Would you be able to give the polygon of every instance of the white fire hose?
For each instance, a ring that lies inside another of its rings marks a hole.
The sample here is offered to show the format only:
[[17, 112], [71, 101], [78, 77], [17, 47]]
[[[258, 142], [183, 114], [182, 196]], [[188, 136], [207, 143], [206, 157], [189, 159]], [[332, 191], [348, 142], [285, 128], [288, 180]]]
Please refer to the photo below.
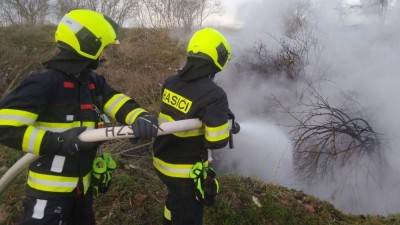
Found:
[[[135, 138], [131, 126], [117, 126], [115, 127], [110, 127], [106, 128], [96, 129], [85, 131], [78, 136], [81, 141], [88, 142], [106, 141], [109, 140], [127, 138]], [[30, 153], [27, 153], [20, 159], [1, 177], [0, 182], [0, 196], [16, 177], [28, 167], [30, 163], [41, 157]], [[198, 119], [188, 119], [171, 122], [161, 123], [157, 136], [169, 134], [177, 132], [182, 132], [199, 129], [203, 127], [203, 123]]]

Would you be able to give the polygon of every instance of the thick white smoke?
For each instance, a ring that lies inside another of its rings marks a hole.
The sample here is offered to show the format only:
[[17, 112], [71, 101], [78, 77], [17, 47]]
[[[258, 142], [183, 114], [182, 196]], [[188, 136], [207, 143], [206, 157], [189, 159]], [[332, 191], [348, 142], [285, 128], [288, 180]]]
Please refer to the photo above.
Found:
[[[306, 69], [306, 75], [313, 80], [323, 75], [324, 79], [318, 81], [318, 86], [331, 105], [340, 106], [345, 100], [342, 93], [354, 93], [361, 107], [364, 117], [376, 131], [384, 135], [387, 144], [382, 168], [375, 168], [376, 163], [370, 163], [368, 159], [360, 159], [338, 172], [339, 176], [332, 182], [315, 182], [311, 185], [296, 179], [293, 171], [292, 146], [289, 133], [290, 127], [285, 126], [288, 122], [282, 112], [274, 111], [272, 97], [273, 95], [285, 104], [291, 104], [299, 87], [283, 79], [266, 79], [250, 70], [246, 71], [236, 69], [242, 64], [247, 52], [253, 48], [259, 40], [272, 49], [277, 49], [278, 43], [270, 39], [271, 35], [278, 37], [283, 35], [283, 16], [288, 13], [298, 0], [267, 0], [239, 6], [236, 14], [243, 24], [242, 30], [227, 34], [232, 46], [233, 57], [227, 69], [219, 74], [217, 82], [227, 91], [231, 109], [235, 112], [237, 119], [242, 125], [242, 132], [235, 136], [235, 150], [222, 150], [225, 156], [221, 161], [222, 168], [248, 176], [253, 176], [267, 181], [298, 188], [331, 202], [339, 209], [353, 213], [387, 214], [400, 212], [400, 196], [398, 192], [400, 185], [400, 138], [400, 106], [398, 99], [400, 95], [400, 22], [397, 5], [391, 4], [388, 8], [385, 20], [371, 19], [367, 21], [363, 18], [377, 16], [372, 14], [362, 16], [352, 12], [346, 14], [340, 10], [341, 2], [327, 0], [319, 1], [311, 1], [311, 8], [306, 18], [318, 41], [318, 51], [309, 51], [310, 64]], [[383, 171], [384, 177], [373, 171]]]
[[223, 159], [221, 159], [223, 162], [218, 169], [224, 171], [239, 171], [242, 175], [281, 184], [287, 186], [293, 185], [293, 172], [291, 146], [290, 142], [284, 131], [268, 122], [259, 120], [249, 120], [241, 122], [241, 132], [234, 140], [234, 149], [224, 150]]

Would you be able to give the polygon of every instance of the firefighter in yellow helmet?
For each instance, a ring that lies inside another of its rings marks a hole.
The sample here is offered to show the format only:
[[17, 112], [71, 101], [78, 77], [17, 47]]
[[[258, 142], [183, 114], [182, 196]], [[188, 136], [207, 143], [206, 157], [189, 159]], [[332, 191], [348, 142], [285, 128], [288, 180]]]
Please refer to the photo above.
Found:
[[[45, 69], [33, 75], [29, 76], [11, 93], [0, 102], [0, 142], [10, 147], [41, 156], [30, 165], [28, 175], [26, 197], [23, 202], [24, 212], [20, 224], [75, 224], [96, 224], [92, 208], [93, 191], [98, 194], [107, 190], [109, 183], [109, 175], [106, 182], [97, 182], [95, 188], [93, 182], [97, 177], [92, 176], [94, 168], [93, 163], [100, 143], [86, 143], [79, 140], [78, 135], [87, 129], [103, 128], [110, 118], [122, 123], [131, 125], [135, 136], [139, 138], [148, 138], [155, 137], [157, 133], [157, 117], [148, 113], [133, 99], [121, 93], [110, 86], [104, 77], [94, 71], [98, 65], [100, 55], [106, 46], [118, 43], [117, 34], [117, 24], [106, 16], [94, 11], [78, 9], [70, 11], [61, 20], [56, 31], [55, 40], [60, 50], [57, 54], [44, 64]], [[110, 169], [115, 168], [115, 163], [109, 163]]]
[[153, 146], [153, 164], [159, 177], [168, 189], [164, 211], [163, 225], [201, 225], [203, 218], [203, 207], [212, 205], [219, 190], [219, 185], [215, 177], [215, 173], [208, 165], [208, 149], [218, 149], [226, 146], [230, 135], [228, 123], [229, 115], [233, 115], [229, 109], [227, 96], [224, 90], [213, 81], [214, 75], [225, 68], [231, 56], [230, 46], [222, 34], [213, 28], [206, 28], [196, 32], [192, 37], [187, 47], [187, 60], [185, 65], [177, 74], [166, 79], [162, 86], [162, 94], [161, 109], [159, 115], [159, 122], [169, 122], [193, 118], [198, 118], [204, 122], [204, 129], [177, 133], [157, 137]]

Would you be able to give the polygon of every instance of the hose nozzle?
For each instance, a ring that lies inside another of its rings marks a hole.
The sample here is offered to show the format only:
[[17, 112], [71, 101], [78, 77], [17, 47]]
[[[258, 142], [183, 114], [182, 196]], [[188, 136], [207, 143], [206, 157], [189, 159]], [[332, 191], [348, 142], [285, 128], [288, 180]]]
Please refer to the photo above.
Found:
[[234, 134], [236, 134], [240, 132], [240, 127], [239, 123], [235, 122], [232, 124], [231, 132]]

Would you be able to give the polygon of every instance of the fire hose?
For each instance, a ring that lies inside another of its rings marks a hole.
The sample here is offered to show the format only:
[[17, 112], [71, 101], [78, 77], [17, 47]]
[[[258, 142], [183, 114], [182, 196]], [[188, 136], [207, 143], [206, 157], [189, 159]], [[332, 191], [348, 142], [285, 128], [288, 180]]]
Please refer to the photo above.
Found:
[[[85, 131], [78, 136], [81, 141], [88, 142], [106, 141], [110, 140], [128, 138], [133, 138], [135, 137], [131, 127], [129, 126], [115, 126], [111, 127], [89, 130]], [[8, 169], [6, 173], [1, 177], [0, 182], [0, 196], [17, 176], [22, 172], [33, 162], [41, 156], [28, 153], [22, 157]], [[178, 132], [185, 132], [194, 130], [203, 129], [203, 123], [198, 119], [188, 119], [171, 122], [161, 123], [157, 136], [165, 135]], [[234, 132], [233, 133], [239, 132], [240, 126], [236, 123], [232, 123]]]

